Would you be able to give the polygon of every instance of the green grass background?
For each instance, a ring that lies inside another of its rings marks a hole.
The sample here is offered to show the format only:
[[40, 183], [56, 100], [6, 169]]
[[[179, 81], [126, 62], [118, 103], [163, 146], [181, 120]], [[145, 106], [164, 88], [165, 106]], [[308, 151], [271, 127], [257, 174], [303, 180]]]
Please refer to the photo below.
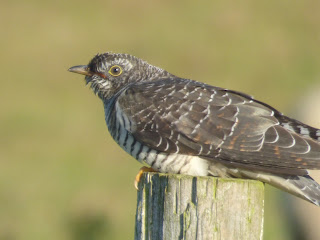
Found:
[[[100, 101], [84, 84], [83, 77], [66, 71], [72, 65], [85, 64], [97, 53], [108, 51], [129, 53], [137, 56], [176, 75], [248, 93], [287, 113], [297, 105], [296, 99], [303, 94], [304, 90], [320, 80], [320, 1], [250, 1], [171, 1], [167, 0], [157, 1], [140, 0], [136, 1], [112, 0], [75, 1], [1, 0], [0, 5], [0, 68], [1, 72], [0, 107], [0, 239], [61, 239], [133, 239], [136, 201], [136, 193], [132, 182], [141, 165], [119, 148], [110, 137], [105, 126], [103, 108]], [[292, 228], [284, 218], [281, 205], [274, 198], [274, 190], [268, 189], [266, 199], [265, 239], [291, 239]]]

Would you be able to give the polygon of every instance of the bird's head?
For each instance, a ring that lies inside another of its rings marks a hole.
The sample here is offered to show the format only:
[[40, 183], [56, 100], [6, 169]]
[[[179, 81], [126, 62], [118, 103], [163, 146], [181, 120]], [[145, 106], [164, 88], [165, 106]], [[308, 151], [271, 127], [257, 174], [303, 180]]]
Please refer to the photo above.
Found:
[[145, 81], [151, 81], [171, 77], [173, 75], [160, 68], [153, 66], [142, 60], [133, 56], [126, 54], [115, 54], [107, 52], [109, 53], [98, 54], [90, 61], [88, 65], [82, 65], [71, 67], [68, 71], [86, 75], [85, 80], [87, 84], [90, 83], [93, 90], [101, 99], [108, 99], [129, 84]]

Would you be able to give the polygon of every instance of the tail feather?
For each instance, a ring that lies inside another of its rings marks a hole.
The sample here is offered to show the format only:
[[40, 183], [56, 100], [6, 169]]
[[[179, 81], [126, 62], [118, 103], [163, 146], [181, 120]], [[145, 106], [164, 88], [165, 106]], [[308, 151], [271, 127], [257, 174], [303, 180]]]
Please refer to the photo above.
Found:
[[289, 130], [297, 133], [304, 136], [309, 137], [315, 140], [320, 141], [320, 129], [315, 128], [307, 125], [297, 120], [281, 115], [280, 117], [279, 115], [280, 125]]
[[259, 172], [255, 172], [244, 170], [233, 170], [229, 169], [231, 170], [230, 174], [237, 177], [247, 178], [254, 179], [262, 181], [296, 196], [308, 201], [320, 207], [320, 185], [312, 178], [308, 175], [298, 176], [300, 175], [274, 175], [269, 173]]
[[297, 191], [291, 192], [289, 188], [289, 192], [293, 194], [297, 193], [296, 195], [301, 198], [306, 200], [318, 206], [320, 206], [320, 185], [312, 178], [308, 175], [303, 175], [305, 176], [290, 176], [284, 177], [285, 181], [286, 181], [288, 186], [293, 186], [293, 188]]

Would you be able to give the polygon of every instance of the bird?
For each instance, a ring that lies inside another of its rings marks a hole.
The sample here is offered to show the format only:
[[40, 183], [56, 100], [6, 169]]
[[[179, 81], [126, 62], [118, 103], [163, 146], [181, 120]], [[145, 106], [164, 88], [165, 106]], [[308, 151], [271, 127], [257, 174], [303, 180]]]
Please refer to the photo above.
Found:
[[271, 185], [314, 204], [320, 207], [320, 186], [309, 174], [308, 170], [320, 170], [320, 130], [285, 115], [271, 106], [244, 93], [210, 85], [197, 81], [176, 76], [161, 68], [154, 66], [139, 58], [128, 54], [105, 52], [94, 56], [87, 65], [78, 65], [67, 69], [71, 72], [85, 75], [85, 81], [93, 91], [103, 102], [106, 123], [110, 134], [117, 144], [135, 159], [142, 163], [147, 164], [150, 168], [142, 168], [141, 172], [150, 171], [197, 176], [209, 176], [229, 178], [241, 178], [258, 180]]

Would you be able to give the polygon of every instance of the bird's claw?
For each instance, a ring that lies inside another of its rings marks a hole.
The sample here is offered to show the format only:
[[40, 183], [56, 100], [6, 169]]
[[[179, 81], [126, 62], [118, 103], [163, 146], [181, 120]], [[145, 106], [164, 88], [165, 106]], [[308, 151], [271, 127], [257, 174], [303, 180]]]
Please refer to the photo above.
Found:
[[152, 168], [151, 168], [144, 166], [145, 167], [141, 167], [138, 173], [135, 178], [134, 185], [137, 190], [139, 190], [138, 185], [141, 179], [143, 173], [148, 172], [158, 172], [156, 171]]

